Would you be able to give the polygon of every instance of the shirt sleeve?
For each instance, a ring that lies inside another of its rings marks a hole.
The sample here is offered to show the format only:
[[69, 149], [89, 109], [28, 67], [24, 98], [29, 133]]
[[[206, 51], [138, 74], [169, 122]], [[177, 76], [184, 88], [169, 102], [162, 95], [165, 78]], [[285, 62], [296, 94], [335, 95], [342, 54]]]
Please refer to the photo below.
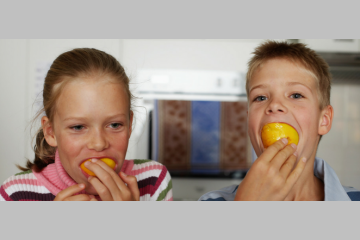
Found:
[[136, 175], [140, 192], [140, 201], [172, 201], [173, 199], [172, 186], [172, 182], [170, 174], [165, 166], [157, 162], [148, 160], [141, 165], [143, 166], [136, 166], [137, 171], [140, 171]]

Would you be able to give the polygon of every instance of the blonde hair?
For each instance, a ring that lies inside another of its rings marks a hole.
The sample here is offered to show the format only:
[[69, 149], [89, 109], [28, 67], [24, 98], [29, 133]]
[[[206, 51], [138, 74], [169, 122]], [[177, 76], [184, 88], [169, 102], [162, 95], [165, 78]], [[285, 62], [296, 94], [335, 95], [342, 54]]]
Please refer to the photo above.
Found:
[[247, 96], [249, 96], [249, 84], [252, 76], [259, 66], [260, 66], [268, 60], [276, 58], [285, 58], [290, 60], [296, 63], [300, 63], [305, 69], [309, 73], [315, 78], [317, 84], [318, 100], [319, 98], [320, 109], [324, 109], [327, 105], [331, 105], [330, 104], [331, 76], [329, 71], [329, 67], [327, 63], [313, 50], [300, 43], [294, 43], [270, 41], [266, 41], [256, 48], [253, 53], [254, 55], [248, 63], [248, 70], [246, 78], [246, 86]]
[[[43, 108], [38, 112], [33, 120], [34, 121], [41, 115], [45, 113], [51, 123], [53, 122], [55, 111], [56, 103], [65, 85], [78, 77], [82, 77], [91, 76], [96, 74], [101, 75], [110, 75], [117, 82], [123, 85], [128, 97], [129, 107], [129, 116], [132, 108], [132, 102], [134, 98], [129, 89], [129, 79], [120, 63], [112, 56], [102, 51], [91, 48], [77, 48], [59, 55], [52, 64], [46, 76], [43, 91]], [[49, 164], [54, 163], [56, 148], [49, 145], [45, 140], [42, 127], [40, 127], [36, 134], [36, 143], [34, 147], [35, 157], [34, 161], [32, 162], [28, 160], [25, 168], [20, 166], [17, 167], [24, 171], [31, 169], [36, 172], [40, 172], [45, 167]]]

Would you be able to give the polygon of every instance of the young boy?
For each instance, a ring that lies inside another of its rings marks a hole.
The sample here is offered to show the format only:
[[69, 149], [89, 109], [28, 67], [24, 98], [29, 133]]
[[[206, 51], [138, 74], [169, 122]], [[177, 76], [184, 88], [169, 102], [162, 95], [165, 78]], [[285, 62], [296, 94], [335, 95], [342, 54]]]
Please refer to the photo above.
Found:
[[[342, 201], [355, 200], [360, 200], [360, 192], [353, 188], [343, 187], [333, 169], [322, 159], [316, 157], [317, 148], [321, 137], [330, 131], [333, 117], [333, 109], [330, 103], [330, 94], [331, 82], [328, 64], [312, 50], [299, 43], [292, 43], [267, 41], [255, 49], [254, 55], [249, 62], [246, 85], [248, 100], [248, 132], [250, 139], [258, 158], [255, 162], [244, 179], [239, 186], [235, 185], [205, 194], [199, 200], [213, 201], [218, 200], [306, 200], [310, 201], [321, 200], [338, 200]], [[263, 125], [274, 122], [286, 123], [294, 127], [300, 136], [298, 145], [287, 145], [286, 139], [282, 139], [265, 149], [262, 144], [261, 133]], [[297, 167], [293, 166], [297, 161]]]

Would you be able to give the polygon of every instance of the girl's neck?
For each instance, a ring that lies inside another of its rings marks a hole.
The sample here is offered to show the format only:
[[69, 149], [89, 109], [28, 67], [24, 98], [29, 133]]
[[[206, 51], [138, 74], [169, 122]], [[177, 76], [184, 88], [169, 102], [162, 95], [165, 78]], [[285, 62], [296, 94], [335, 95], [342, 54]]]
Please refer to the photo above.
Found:
[[314, 166], [316, 150], [309, 159], [308, 159], [304, 170], [300, 177], [293, 187], [289, 194], [285, 199], [287, 201], [323, 201], [325, 196], [324, 188], [324, 184], [322, 180], [318, 179], [314, 174]]

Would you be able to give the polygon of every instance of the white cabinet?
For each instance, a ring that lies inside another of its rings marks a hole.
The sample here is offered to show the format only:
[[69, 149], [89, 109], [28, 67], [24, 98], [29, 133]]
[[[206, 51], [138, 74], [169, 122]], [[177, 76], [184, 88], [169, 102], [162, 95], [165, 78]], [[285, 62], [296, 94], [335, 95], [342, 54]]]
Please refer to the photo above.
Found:
[[299, 39], [299, 42], [306, 44], [310, 48], [316, 51], [331, 52], [360, 52], [360, 40], [358, 39]]

